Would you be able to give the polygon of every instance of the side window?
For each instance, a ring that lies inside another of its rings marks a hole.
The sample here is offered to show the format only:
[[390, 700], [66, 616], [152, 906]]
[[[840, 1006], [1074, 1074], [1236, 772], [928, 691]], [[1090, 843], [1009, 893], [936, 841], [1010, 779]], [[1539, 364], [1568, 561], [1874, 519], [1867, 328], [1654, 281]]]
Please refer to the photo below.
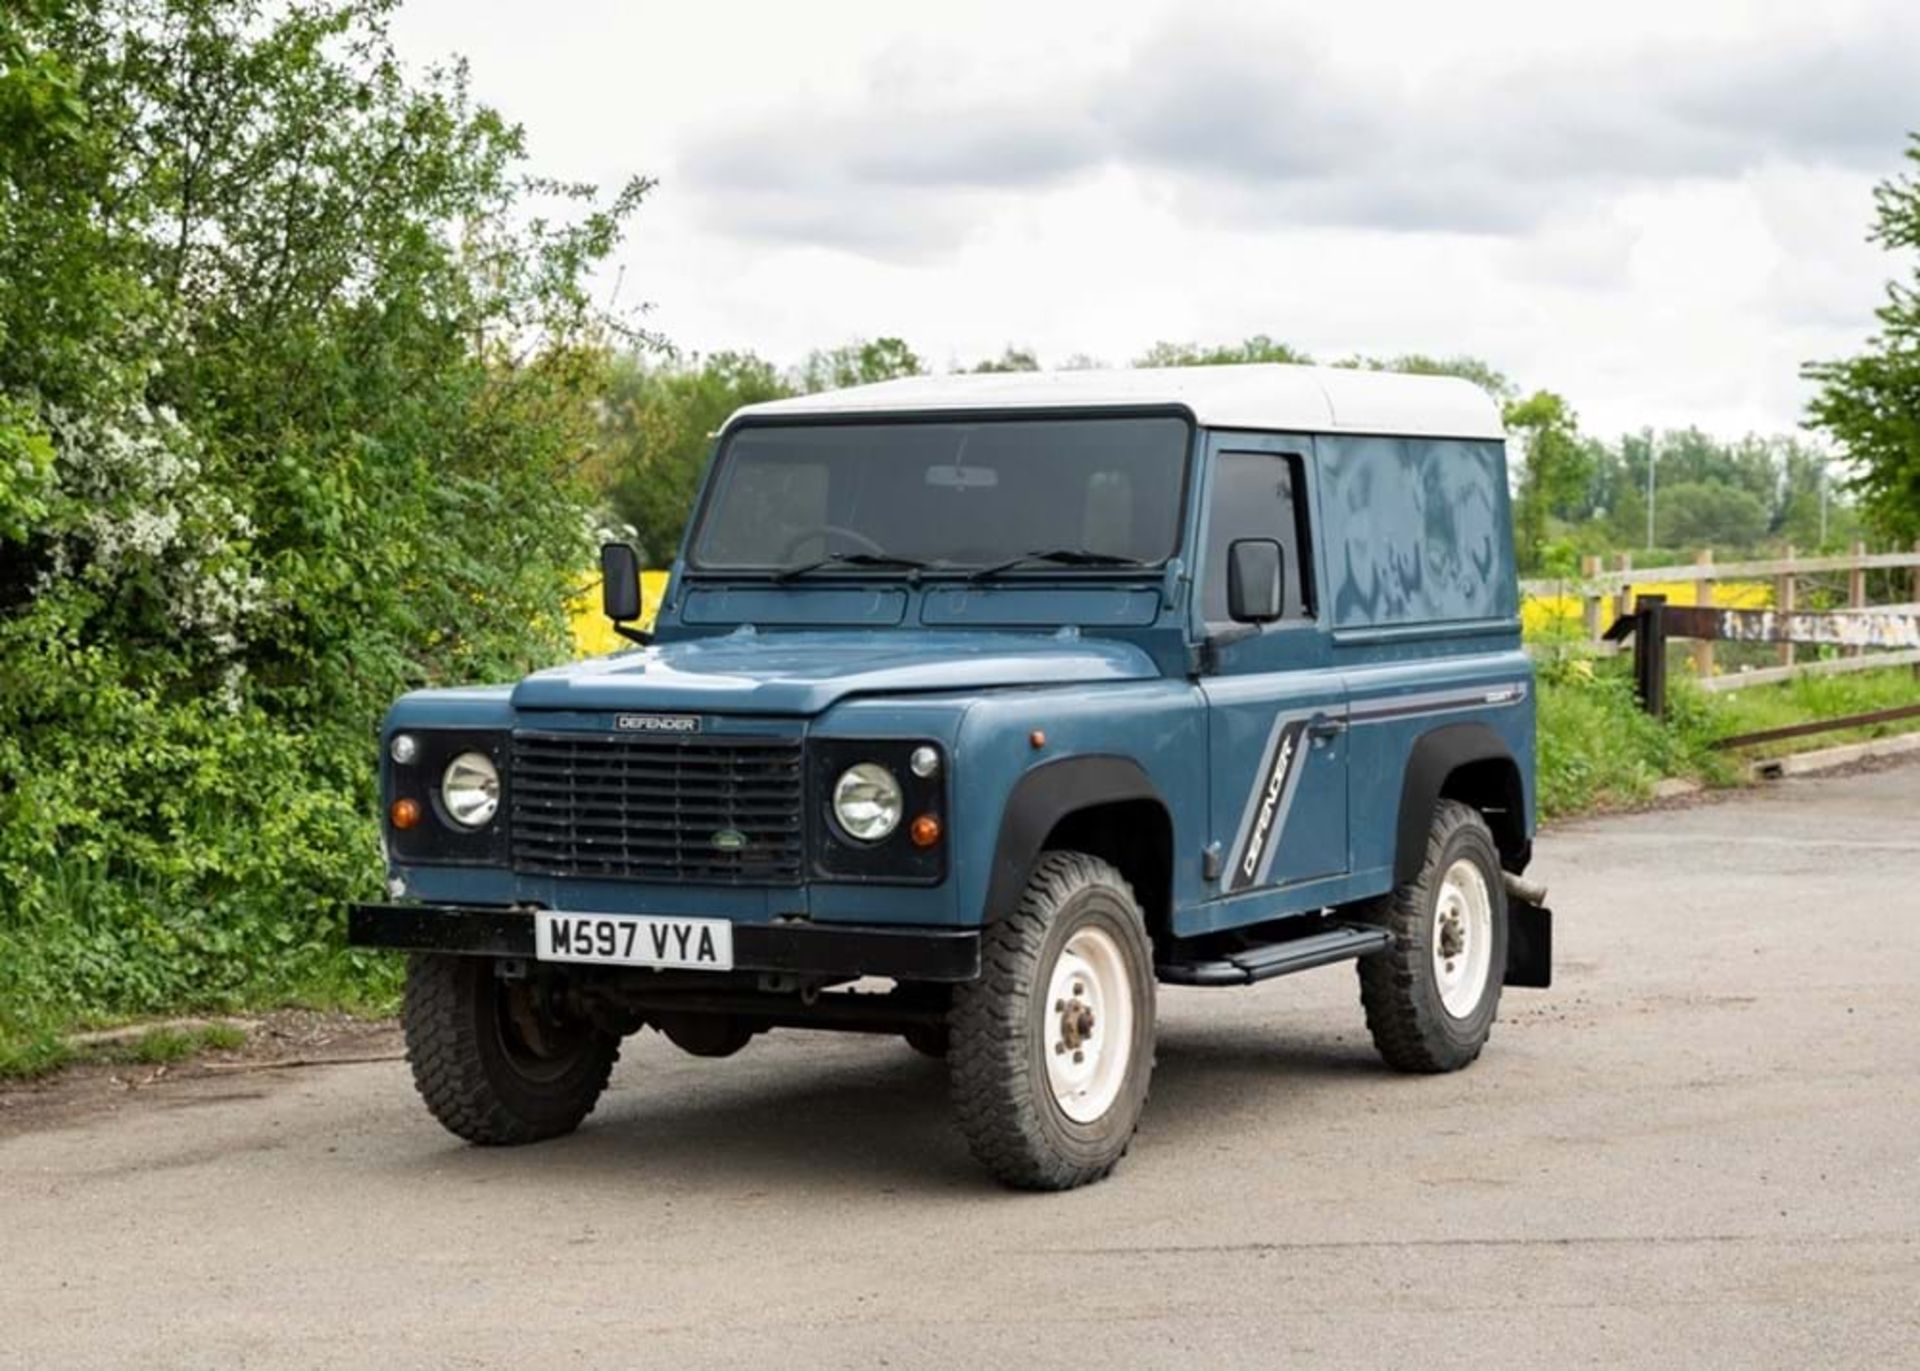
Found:
[[1312, 615], [1312, 589], [1305, 576], [1304, 540], [1307, 523], [1299, 503], [1299, 458], [1281, 454], [1230, 452], [1217, 455], [1214, 465], [1201, 605], [1207, 623], [1227, 623], [1227, 549], [1233, 541], [1245, 538], [1268, 538], [1281, 542], [1286, 576], [1285, 617], [1293, 619]]

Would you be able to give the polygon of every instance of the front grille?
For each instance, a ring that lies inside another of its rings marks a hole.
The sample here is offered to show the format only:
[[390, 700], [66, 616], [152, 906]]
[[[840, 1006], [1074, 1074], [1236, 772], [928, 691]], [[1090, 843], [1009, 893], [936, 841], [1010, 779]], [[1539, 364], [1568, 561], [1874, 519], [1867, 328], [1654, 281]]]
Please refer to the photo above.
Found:
[[799, 740], [699, 736], [670, 738], [566, 733], [515, 733], [509, 779], [514, 869], [532, 874], [729, 885], [799, 885], [804, 849], [802, 748]]

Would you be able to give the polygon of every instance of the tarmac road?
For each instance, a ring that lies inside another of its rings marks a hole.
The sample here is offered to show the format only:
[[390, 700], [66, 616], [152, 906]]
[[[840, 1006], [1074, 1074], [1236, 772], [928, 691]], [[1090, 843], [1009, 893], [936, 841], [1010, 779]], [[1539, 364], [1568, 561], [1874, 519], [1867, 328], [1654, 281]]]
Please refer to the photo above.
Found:
[[1385, 1072], [1367, 1044], [1349, 968], [1333, 968], [1243, 991], [1163, 990], [1162, 1043], [1149, 1113], [1132, 1154], [1109, 1182], [1061, 1197], [1005, 1194], [980, 1178], [947, 1122], [942, 1070], [895, 1041], [779, 1033], [720, 1063], [685, 1058], [655, 1035], [633, 1041], [600, 1110], [579, 1136], [526, 1151], [475, 1151], [443, 1135], [418, 1106], [402, 1063], [266, 1072], [152, 1088], [118, 1110], [0, 1140], [0, 1364], [12, 1366], [1041, 1365], [1072, 1367], [1323, 1364], [1920, 1365], [1920, 766], [1785, 784], [1715, 804], [1570, 825], [1543, 837], [1536, 865], [1558, 913], [1558, 987], [1509, 994], [1489, 1052], [1463, 1075], [1410, 1079]]

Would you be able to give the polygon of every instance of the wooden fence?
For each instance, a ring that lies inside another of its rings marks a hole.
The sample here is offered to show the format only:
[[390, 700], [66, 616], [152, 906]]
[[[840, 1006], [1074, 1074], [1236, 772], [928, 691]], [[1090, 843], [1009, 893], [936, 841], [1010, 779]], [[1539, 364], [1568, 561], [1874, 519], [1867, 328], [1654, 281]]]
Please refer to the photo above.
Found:
[[[1771, 589], [1771, 610], [1783, 614], [1822, 612], [1840, 616], [1901, 609], [1920, 614], [1920, 543], [1910, 552], [1870, 553], [1857, 542], [1847, 555], [1798, 557], [1790, 547], [1785, 558], [1716, 564], [1710, 551], [1702, 551], [1690, 564], [1634, 567], [1630, 554], [1618, 554], [1609, 568], [1597, 556], [1584, 559], [1580, 577], [1564, 580], [1531, 580], [1521, 583], [1525, 597], [1576, 597], [1581, 604], [1580, 635], [1598, 651], [1615, 650], [1601, 638], [1613, 621], [1632, 612], [1636, 587], [1690, 584], [1695, 606], [1715, 606], [1715, 587], [1730, 582], [1758, 583]], [[1772, 661], [1762, 666], [1747, 661], [1729, 671], [1716, 656], [1716, 642], [1702, 639], [1689, 646], [1695, 676], [1702, 688], [1718, 691], [1782, 681], [1799, 674], [1820, 674], [1912, 664], [1920, 669], [1920, 647], [1879, 651], [1858, 644], [1831, 649], [1831, 655], [1812, 656], [1791, 642], [1767, 649]]]

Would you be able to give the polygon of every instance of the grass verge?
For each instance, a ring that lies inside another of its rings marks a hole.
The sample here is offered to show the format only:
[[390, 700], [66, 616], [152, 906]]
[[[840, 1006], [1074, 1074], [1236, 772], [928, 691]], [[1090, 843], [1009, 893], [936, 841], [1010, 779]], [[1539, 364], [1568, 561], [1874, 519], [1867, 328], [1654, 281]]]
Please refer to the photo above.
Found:
[[210, 1052], [233, 1052], [244, 1046], [248, 1038], [245, 1029], [226, 1022], [185, 1026], [162, 1025], [137, 1034], [92, 1042], [50, 1032], [35, 1034], [30, 1040], [10, 1044], [0, 1041], [0, 1078], [30, 1078], [63, 1066], [81, 1062], [158, 1066], [178, 1062]]
[[[234, 1051], [246, 1044], [245, 1031], [232, 1024], [213, 1023], [186, 1028], [160, 1026], [130, 1039], [88, 1044], [83, 1035], [151, 1016], [156, 1010], [83, 1012], [36, 1005], [29, 1014], [18, 1001], [0, 1004], [0, 1079], [32, 1079], [73, 1063], [105, 1061], [156, 1065], [178, 1061], [210, 1051]], [[251, 995], [243, 989], [208, 998], [158, 1008], [169, 1015], [254, 1013], [287, 1008], [341, 1011], [370, 1018], [390, 1014], [397, 1008], [400, 960], [342, 949], [339, 961], [294, 984], [262, 985]]]
[[1685, 778], [1715, 787], [1744, 783], [1753, 760], [1920, 729], [1920, 717], [1860, 728], [1840, 730], [1732, 752], [1714, 750], [1717, 739], [1783, 726], [1819, 721], [1920, 702], [1920, 679], [1908, 668], [1796, 679], [1785, 683], [1709, 694], [1681, 675], [1670, 679], [1668, 719], [1656, 722], [1642, 712], [1635, 701], [1626, 658], [1598, 659], [1570, 656], [1540, 664], [1538, 809], [1543, 820], [1619, 808], [1646, 801], [1663, 778]]

